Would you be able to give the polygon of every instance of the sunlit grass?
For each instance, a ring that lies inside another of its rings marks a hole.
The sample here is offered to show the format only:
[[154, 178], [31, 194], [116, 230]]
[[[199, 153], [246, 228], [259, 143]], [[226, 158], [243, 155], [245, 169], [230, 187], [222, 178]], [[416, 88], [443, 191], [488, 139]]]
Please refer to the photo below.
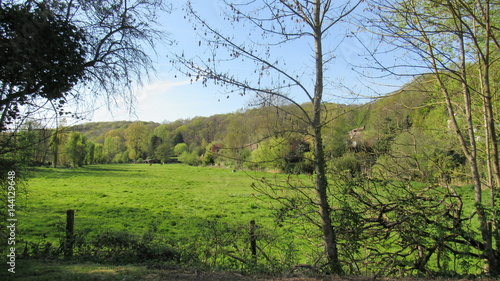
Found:
[[[244, 223], [254, 220], [263, 223], [273, 222], [269, 206], [255, 196], [251, 184], [253, 180], [247, 173], [219, 168], [193, 167], [182, 165], [137, 165], [107, 165], [91, 166], [75, 169], [37, 169], [29, 180], [28, 193], [19, 215], [20, 237], [26, 240], [35, 240], [42, 237], [55, 242], [64, 232], [66, 210], [75, 209], [75, 227], [77, 231], [87, 229], [96, 232], [110, 229], [141, 234], [153, 225], [157, 227], [160, 234], [167, 235], [175, 240], [188, 236], [196, 235], [195, 225], [200, 221], [214, 218]], [[252, 174], [258, 177], [269, 176], [269, 174]]]

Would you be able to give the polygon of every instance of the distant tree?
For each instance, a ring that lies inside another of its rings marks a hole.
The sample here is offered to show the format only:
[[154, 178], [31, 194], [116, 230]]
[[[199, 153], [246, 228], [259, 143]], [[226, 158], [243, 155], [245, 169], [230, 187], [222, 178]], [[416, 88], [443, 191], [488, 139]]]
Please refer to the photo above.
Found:
[[288, 142], [283, 138], [278, 137], [274, 137], [259, 143], [259, 145], [257, 149], [253, 151], [252, 156], [252, 161], [256, 162], [265, 167], [276, 169], [283, 170], [285, 165], [285, 157], [290, 151]]
[[128, 150], [121, 153], [122, 154], [117, 154], [114, 159], [113, 162], [116, 163], [130, 163], [130, 153]]
[[69, 136], [68, 141], [65, 145], [65, 152], [66, 156], [72, 167], [80, 167], [84, 164], [85, 158], [87, 154], [87, 142], [85, 136], [78, 132], [72, 132]]
[[109, 136], [105, 139], [103, 146], [103, 150], [102, 154], [103, 156], [103, 160], [108, 163], [114, 162], [114, 160], [117, 155], [121, 155], [124, 149], [124, 146], [120, 137], [116, 136], [113, 137]]
[[125, 143], [128, 149], [129, 153], [129, 158], [134, 161], [143, 156], [142, 153], [146, 152], [147, 146], [148, 136], [149, 134], [145, 124], [142, 122], [134, 122], [125, 129], [124, 134], [126, 142]]
[[156, 151], [161, 144], [163, 143], [163, 140], [159, 137], [155, 135], [152, 135], [149, 141], [148, 146], [148, 151], [147, 149], [148, 157], [151, 158], [156, 158]]
[[39, 141], [39, 139], [34, 126], [33, 122], [28, 122], [22, 127], [17, 139], [20, 150], [19, 155], [19, 160], [25, 165], [29, 166], [33, 164], [37, 147], [36, 145]]
[[173, 149], [170, 143], [168, 142], [164, 142], [158, 146], [155, 152], [155, 158], [164, 163], [168, 163], [173, 155]]
[[52, 134], [50, 141], [50, 148], [52, 155], [52, 164], [54, 168], [58, 168], [57, 167], [59, 163], [59, 150], [61, 143], [61, 141], [60, 136], [61, 132], [59, 127], [56, 127]]
[[95, 164], [96, 158], [96, 147], [95, 143], [89, 141], [88, 143], [87, 141], [87, 153], [85, 159], [85, 163], [88, 164]]
[[218, 160], [223, 157], [222, 156], [221, 154], [224, 147], [225, 146], [221, 143], [215, 142], [210, 142], [205, 148], [205, 150], [202, 159], [202, 164], [205, 165], [214, 164], [218, 163]]
[[103, 145], [99, 143], [97, 144], [95, 144], [95, 146], [94, 159], [95, 163], [103, 163]]
[[188, 151], [184, 151], [178, 158], [178, 160], [182, 163], [192, 166], [195, 166], [200, 164], [200, 156], [195, 152], [193, 152], [189, 153]]
[[168, 142], [172, 143], [171, 131], [170, 130], [168, 126], [168, 125], [163, 124], [154, 128], [153, 133], [153, 135], [157, 136], [162, 139], [162, 142]]
[[188, 152], [189, 152], [189, 148], [188, 148], [187, 144], [183, 143], [179, 143], [175, 145], [174, 150], [174, 154], [178, 156], [181, 156], [183, 153]]
[[225, 158], [225, 162], [239, 169], [243, 167], [244, 162], [249, 160], [249, 152], [247, 146], [252, 143], [256, 133], [255, 129], [251, 128], [253, 121], [243, 118], [233, 117], [230, 122], [226, 132], [225, 131], [223, 142], [226, 148], [220, 152]]
[[177, 144], [184, 143], [184, 139], [182, 133], [180, 132], [178, 132], [174, 135], [173, 140], [173, 145], [176, 146]]

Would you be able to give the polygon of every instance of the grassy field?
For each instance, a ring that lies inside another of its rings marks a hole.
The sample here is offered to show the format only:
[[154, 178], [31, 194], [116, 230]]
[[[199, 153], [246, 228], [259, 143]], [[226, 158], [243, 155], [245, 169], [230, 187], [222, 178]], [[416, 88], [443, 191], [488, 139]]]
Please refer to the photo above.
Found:
[[[253, 179], [244, 172], [218, 168], [194, 167], [176, 164], [160, 165], [130, 164], [126, 165], [108, 165], [88, 166], [76, 169], [36, 169], [31, 175], [27, 189], [27, 195], [19, 213], [20, 235], [28, 241], [43, 238], [51, 241], [56, 239], [64, 233], [66, 209], [75, 209], [75, 227], [76, 231], [85, 229], [95, 232], [110, 229], [118, 231], [123, 230], [133, 233], [141, 234], [153, 226], [158, 228], [158, 232], [175, 240], [188, 237], [196, 234], [195, 226], [200, 222], [216, 219], [241, 223], [247, 223], [251, 220], [255, 220], [259, 223], [269, 224], [272, 220], [271, 212], [268, 205], [254, 195], [251, 186]], [[260, 177], [273, 175], [262, 173], [252, 173], [251, 176]]]
[[[234, 268], [231, 264], [240, 262], [226, 254], [234, 250], [235, 255], [250, 261], [248, 225], [254, 219], [260, 227], [259, 246], [274, 260], [269, 263], [259, 254], [260, 259], [273, 266], [265, 272], [273, 271], [276, 263], [283, 264], [283, 270], [297, 264], [308, 263], [323, 250], [316, 240], [311, 242], [317, 247], [312, 247], [303, 235], [309, 226], [288, 224], [279, 227], [275, 220], [275, 211], [266, 197], [257, 193], [250, 185], [262, 177], [284, 179], [285, 175], [257, 172], [234, 171], [229, 169], [210, 167], [195, 167], [178, 164], [160, 165], [126, 164], [122, 165], [98, 165], [72, 169], [36, 168], [30, 171], [28, 185], [17, 194], [17, 215], [16, 236], [18, 248], [17, 253], [22, 253], [26, 241], [42, 246], [48, 242], [57, 247], [65, 234], [66, 212], [69, 208], [75, 210], [75, 233], [84, 235], [86, 241], [96, 241], [100, 234], [110, 231], [132, 234], [139, 239], [152, 230], [163, 239], [158, 243], [172, 246], [181, 253], [192, 254], [193, 249], [203, 265], [228, 265], [219, 268]], [[113, 264], [113, 260], [101, 267], [98, 263], [81, 267], [84, 273], [77, 272], [80, 267], [77, 262], [86, 261], [81, 251], [78, 259], [61, 267], [54, 263], [49, 266], [56, 276], [60, 271], [73, 272], [85, 281], [87, 273], [102, 270], [113, 272], [110, 280], [126, 271], [126, 275], [152, 273], [143, 267], [120, 268], [123, 260]], [[33, 261], [19, 261], [19, 270], [36, 276], [40, 270], [47, 274], [43, 260]], [[466, 205], [470, 205], [472, 193], [468, 185], [459, 190], [466, 195]], [[247, 228], [233, 232], [234, 226]], [[205, 253], [211, 247], [220, 248]], [[231, 235], [242, 235], [233, 240]], [[189, 266], [189, 257], [183, 260]], [[47, 280], [43, 279], [25, 279], [30, 280]]]

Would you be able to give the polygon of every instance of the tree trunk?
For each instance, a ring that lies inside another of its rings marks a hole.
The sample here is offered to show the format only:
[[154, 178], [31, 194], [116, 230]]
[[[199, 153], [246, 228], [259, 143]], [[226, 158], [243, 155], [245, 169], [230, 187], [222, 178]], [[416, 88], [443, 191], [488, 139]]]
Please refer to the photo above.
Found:
[[58, 126], [57, 126], [52, 139], [52, 143], [53, 161], [53, 168], [57, 168], [58, 164], [59, 145], [59, 142], [60, 144], [58, 133], [59, 135], [59, 130]]
[[[484, 122], [486, 134], [486, 154], [489, 174], [488, 178], [491, 198], [490, 197], [491, 209], [495, 210], [496, 204], [496, 194], [497, 190], [500, 186], [500, 169], [497, 132], [495, 125], [495, 121], [492, 102], [492, 98], [490, 80], [490, 67], [491, 63], [490, 56], [490, 44], [492, 33], [490, 22], [489, 2], [483, 10], [484, 16], [485, 32], [484, 56], [479, 56], [481, 76], [480, 74], [483, 99], [483, 108]], [[497, 258], [500, 244], [498, 229], [498, 220], [494, 210], [491, 214], [492, 218], [493, 229], [489, 229], [489, 238], [491, 241], [491, 248], [488, 248], [489, 252], [488, 256], [489, 270], [489, 274], [496, 276], [500, 275], [499, 262]], [[496, 250], [493, 248], [494, 240], [496, 240]]]
[[321, 114], [322, 110], [323, 80], [323, 62], [322, 39], [321, 6], [321, 1], [316, 0], [315, 4], [314, 17], [315, 28], [314, 29], [315, 51], [315, 58], [316, 74], [315, 89], [313, 103], [313, 108], [314, 114], [312, 122], [314, 139], [315, 173], [315, 182], [318, 199], [319, 209], [326, 255], [327, 255], [328, 265], [332, 273], [337, 274], [342, 274], [342, 269], [338, 258], [337, 241], [335, 232], [332, 225], [332, 221], [330, 216], [331, 210], [327, 195], [328, 183], [326, 175], [325, 162], [325, 157], [322, 136], [322, 126]]

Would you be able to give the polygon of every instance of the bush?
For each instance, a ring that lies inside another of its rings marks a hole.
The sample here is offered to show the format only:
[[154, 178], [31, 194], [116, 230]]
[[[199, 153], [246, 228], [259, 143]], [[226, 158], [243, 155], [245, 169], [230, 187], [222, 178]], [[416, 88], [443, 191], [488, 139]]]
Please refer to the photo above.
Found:
[[187, 144], [183, 143], [178, 143], [180, 144], [175, 145], [174, 149], [174, 153], [176, 156], [180, 156], [184, 153], [189, 151]]
[[128, 263], [141, 262], [154, 260], [169, 261], [174, 261], [178, 262], [180, 258], [179, 252], [162, 239], [151, 233], [145, 233], [142, 237], [125, 231], [107, 231], [100, 234], [90, 242], [80, 244], [77, 254], [81, 256], [87, 256], [92, 260], [104, 262], [111, 262]]
[[187, 151], [183, 153], [178, 157], [178, 160], [182, 163], [193, 166], [199, 165], [201, 162], [199, 158], [200, 158], [196, 152], [190, 153], [188, 153]]

